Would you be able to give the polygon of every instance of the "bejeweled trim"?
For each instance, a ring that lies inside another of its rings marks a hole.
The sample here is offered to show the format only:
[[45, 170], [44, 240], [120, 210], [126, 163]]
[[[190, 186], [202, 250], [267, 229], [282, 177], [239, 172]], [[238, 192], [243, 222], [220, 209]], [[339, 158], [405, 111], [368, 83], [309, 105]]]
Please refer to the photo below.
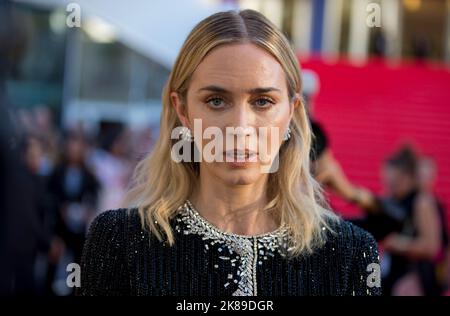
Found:
[[[258, 264], [261, 265], [263, 260], [267, 260], [268, 256], [273, 256], [275, 252], [279, 252], [284, 257], [288, 244], [288, 237], [287, 230], [281, 227], [272, 232], [253, 236], [248, 236], [229, 233], [222, 231], [202, 217], [188, 199], [179, 209], [180, 213], [178, 221], [184, 223], [182, 230], [184, 234], [196, 234], [202, 236], [203, 239], [213, 245], [220, 243], [227, 247], [230, 254], [235, 253], [238, 257], [239, 264], [237, 274], [241, 278], [237, 281], [236, 276], [231, 275], [230, 281], [223, 285], [225, 287], [229, 286], [230, 282], [238, 283], [238, 289], [232, 294], [235, 296], [257, 296], [257, 283], [256, 272]], [[228, 260], [234, 264], [226, 254], [219, 253], [219, 258], [223, 260]], [[181, 227], [177, 226], [177, 230], [181, 231]], [[210, 249], [207, 245], [205, 249]]]

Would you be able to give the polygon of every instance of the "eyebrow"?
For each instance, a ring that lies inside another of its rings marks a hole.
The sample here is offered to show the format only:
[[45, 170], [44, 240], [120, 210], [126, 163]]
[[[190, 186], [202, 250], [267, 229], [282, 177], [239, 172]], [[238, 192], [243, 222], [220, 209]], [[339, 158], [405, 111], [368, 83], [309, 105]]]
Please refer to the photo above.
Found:
[[[216, 92], [218, 93], [231, 94], [231, 92], [222, 87], [214, 85], [210, 85], [199, 89], [197, 92], [206, 91]], [[273, 87], [261, 87], [252, 89], [246, 91], [247, 93], [252, 94], [265, 93], [273, 91], [281, 92], [281, 90], [277, 88]]]

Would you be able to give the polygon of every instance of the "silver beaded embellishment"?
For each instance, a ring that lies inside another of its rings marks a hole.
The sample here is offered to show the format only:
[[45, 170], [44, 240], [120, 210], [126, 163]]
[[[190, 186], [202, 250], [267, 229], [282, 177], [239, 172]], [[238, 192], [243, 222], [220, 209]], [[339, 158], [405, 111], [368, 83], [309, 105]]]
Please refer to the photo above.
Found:
[[[203, 240], [208, 241], [210, 245], [223, 244], [224, 246], [220, 247], [218, 255], [221, 260], [228, 260], [234, 267], [236, 259], [232, 259], [228, 255], [235, 253], [239, 264], [237, 273], [240, 277], [239, 281], [232, 276], [228, 276], [229, 281], [223, 287], [227, 287], [232, 283], [238, 283], [238, 287], [233, 296], [257, 296], [257, 283], [256, 272], [258, 264], [262, 264], [262, 260], [266, 260], [268, 256], [273, 256], [276, 251], [285, 257], [288, 244], [288, 237], [287, 230], [281, 227], [272, 232], [255, 236], [246, 236], [223, 232], [203, 218], [188, 199], [179, 209], [180, 213], [178, 220], [184, 223], [183, 234], [196, 234], [202, 236]], [[178, 225], [176, 230], [180, 231], [180, 226]], [[205, 245], [205, 250], [211, 249]]]

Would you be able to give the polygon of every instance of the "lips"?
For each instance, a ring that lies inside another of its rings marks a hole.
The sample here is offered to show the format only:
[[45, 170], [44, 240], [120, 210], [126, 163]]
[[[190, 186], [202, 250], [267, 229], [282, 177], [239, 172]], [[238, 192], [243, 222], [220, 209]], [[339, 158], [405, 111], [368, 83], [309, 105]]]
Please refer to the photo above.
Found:
[[257, 153], [257, 152], [249, 150], [245, 149], [247, 150], [234, 150], [224, 151], [224, 154], [226, 158], [226, 161], [256, 161]]

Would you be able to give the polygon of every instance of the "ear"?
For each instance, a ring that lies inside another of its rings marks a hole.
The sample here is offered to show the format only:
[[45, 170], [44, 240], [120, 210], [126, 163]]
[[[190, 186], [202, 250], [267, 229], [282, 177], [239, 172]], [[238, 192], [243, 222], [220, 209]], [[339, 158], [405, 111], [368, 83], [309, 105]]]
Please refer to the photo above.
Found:
[[187, 107], [183, 101], [180, 95], [176, 92], [171, 92], [170, 95], [170, 99], [179, 119], [183, 126], [190, 128], [190, 124], [187, 109]]
[[291, 102], [290, 110], [290, 114], [291, 120], [293, 115], [295, 109], [297, 109], [300, 105], [301, 107], [301, 97], [297, 92], [292, 99]]

